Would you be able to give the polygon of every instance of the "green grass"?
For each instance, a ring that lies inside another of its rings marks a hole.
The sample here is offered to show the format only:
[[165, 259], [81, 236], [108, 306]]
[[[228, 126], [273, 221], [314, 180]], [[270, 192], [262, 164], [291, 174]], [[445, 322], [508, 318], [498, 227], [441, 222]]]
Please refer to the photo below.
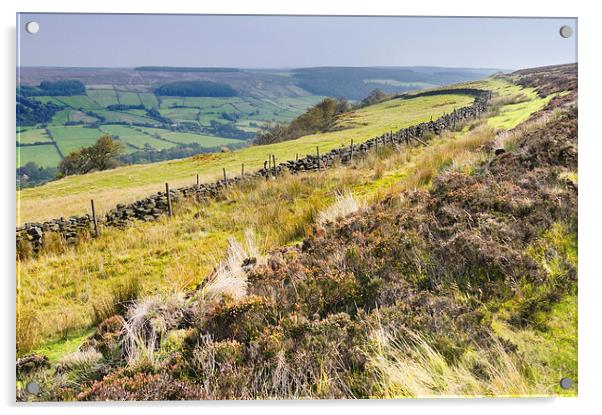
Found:
[[75, 109], [91, 110], [101, 108], [101, 106], [97, 103], [85, 95], [77, 95], [75, 96], [59, 96], [55, 98], [65, 105]]
[[172, 132], [164, 129], [160, 134], [163, 137], [169, 140], [182, 144], [188, 144], [197, 143], [204, 147], [213, 147], [231, 144], [240, 144], [241, 140], [232, 139], [205, 135], [194, 134], [190, 133]]
[[61, 158], [54, 144], [43, 144], [45, 145], [21, 147], [17, 147], [17, 167], [22, 166], [31, 161], [42, 167], [54, 167], [59, 165]]
[[159, 111], [161, 115], [177, 122], [182, 121], [198, 121], [199, 110], [195, 108], [174, 108], [172, 109], [163, 109]]
[[87, 89], [87, 95], [101, 106], [106, 107], [110, 105], [114, 105], [119, 103], [116, 93], [114, 89]]
[[143, 105], [148, 109], [155, 108], [159, 107], [159, 103], [156, 97], [153, 93], [140, 93], [138, 94]]
[[173, 106], [182, 106], [184, 103], [184, 98], [180, 97], [161, 97], [159, 101], [160, 101], [160, 107], [158, 107], [162, 109], [165, 108], [169, 108]]
[[51, 123], [51, 125], [64, 125], [69, 119], [69, 115], [72, 110], [70, 109], [65, 109], [56, 113], [53, 117]]
[[[161, 149], [173, 147], [175, 144], [156, 139], [145, 133], [138, 131], [133, 127], [118, 125], [104, 125], [100, 127], [101, 131], [113, 136], [118, 136], [120, 141], [124, 142], [125, 144], [129, 144], [138, 149], [143, 149], [147, 143], [149, 145], [156, 149]], [[131, 151], [135, 151], [135, 149], [131, 149]]]
[[98, 139], [102, 134], [100, 130], [91, 128], [87, 128], [80, 126], [53, 126], [49, 128], [50, 132], [62, 153], [66, 156], [72, 151], [95, 144]]
[[76, 110], [72, 110], [71, 112], [70, 110], [68, 117], [68, 121], [73, 122], [82, 122], [86, 124], [90, 124], [95, 122], [99, 120], [98, 119], [94, 117], [88, 115], [81, 111]]
[[105, 118], [107, 122], [124, 122], [128, 123], [151, 124], [157, 124], [157, 121], [147, 117], [133, 114], [131, 113], [119, 111], [111, 111], [104, 109], [99, 110], [94, 110], [94, 113]]
[[129, 105], [141, 105], [140, 96], [139, 98], [138, 93], [134, 92], [124, 92], [118, 91], [117, 93], [118, 99], [120, 104]]
[[17, 133], [17, 141], [23, 144], [29, 144], [43, 142], [52, 142], [52, 140], [47, 134], [45, 129], [30, 129]]
[[94, 329], [81, 329], [73, 332], [62, 338], [47, 343], [42, 347], [36, 350], [36, 353], [42, 354], [46, 356], [51, 364], [57, 364], [63, 356], [76, 352], [83, 341], [93, 333]]

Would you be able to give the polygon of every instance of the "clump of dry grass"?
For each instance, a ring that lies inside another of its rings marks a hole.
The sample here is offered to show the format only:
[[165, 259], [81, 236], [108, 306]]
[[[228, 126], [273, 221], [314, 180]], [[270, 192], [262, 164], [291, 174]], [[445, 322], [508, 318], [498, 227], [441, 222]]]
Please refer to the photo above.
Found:
[[244, 244], [239, 243], [235, 238], [230, 238], [226, 258], [219, 264], [214, 273], [200, 291], [200, 298], [209, 303], [215, 303], [225, 296], [229, 297], [235, 300], [240, 300], [246, 295], [248, 282], [244, 265], [245, 260], [251, 260], [256, 263], [262, 260], [260, 253], [256, 247], [253, 234], [249, 229], [245, 233], [245, 239]]
[[349, 191], [337, 194], [335, 198], [335, 202], [325, 210], [319, 213], [317, 223], [323, 225], [329, 222], [334, 222], [339, 219], [349, 215], [360, 210], [365, 209], [366, 205], [364, 201], [358, 199]]
[[469, 396], [474, 397], [481, 396], [537, 396], [546, 395], [551, 392], [551, 388], [528, 376], [532, 371], [524, 365], [519, 356], [505, 350], [501, 344], [495, 340], [490, 348], [477, 347], [473, 350], [467, 350], [459, 361], [451, 363], [440, 353], [432, 347], [426, 339], [414, 333], [406, 332], [400, 337], [380, 327], [372, 333], [368, 356], [369, 365], [378, 373], [379, 387], [383, 397], [391, 398], [402, 397]]
[[66, 355], [58, 362], [58, 372], [63, 375], [62, 377], [62, 381], [78, 386], [90, 381], [96, 379], [103, 366], [103, 358], [102, 354], [93, 349], [85, 349], [87, 350], [79, 351]]
[[161, 341], [168, 331], [177, 327], [186, 316], [188, 302], [182, 293], [176, 293], [163, 298], [159, 296], [147, 297], [137, 301], [129, 308], [125, 325], [124, 350], [129, 362], [135, 362], [142, 358], [153, 362], [154, 354], [159, 348]]

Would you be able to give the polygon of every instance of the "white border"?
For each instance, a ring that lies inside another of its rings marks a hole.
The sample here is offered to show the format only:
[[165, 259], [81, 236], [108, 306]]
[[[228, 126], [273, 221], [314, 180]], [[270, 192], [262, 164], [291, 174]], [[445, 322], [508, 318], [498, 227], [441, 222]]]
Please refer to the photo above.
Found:
[[[597, 272], [597, 245], [602, 234], [600, 223], [600, 174], [602, 151], [602, 135], [598, 126], [601, 91], [599, 40], [601, 23], [592, 2], [546, 0], [542, 1], [504, 0], [493, 2], [462, 0], [387, 1], [383, 0], [360, 1], [350, 0], [301, 0], [285, 2], [281, 0], [201, 0], [193, 1], [175, 0], [153, 1], [119, 0], [85, 1], [51, 0], [22, 0], [10, 2], [5, 0], [1, 4], [3, 43], [1, 97], [0, 101], [2, 121], [2, 196], [2, 262], [6, 271], [3, 276], [2, 305], [3, 326], [1, 383], [2, 403], [10, 411], [37, 414], [79, 414], [84, 410], [92, 415], [108, 410], [118, 413], [142, 410], [148, 415], [165, 413], [166, 407], [173, 406], [182, 412], [217, 411], [221, 413], [268, 414], [286, 411], [289, 415], [330, 411], [365, 415], [366, 411], [376, 410], [380, 413], [406, 412], [461, 414], [474, 413], [501, 414], [531, 412], [562, 413], [588, 411], [600, 406], [600, 346], [602, 342], [600, 326], [601, 276]], [[14, 101], [15, 75], [15, 14], [19, 12], [186, 13], [271, 14], [415, 15], [462, 16], [518, 16], [579, 17], [579, 23], [580, 149], [580, 212], [579, 333], [579, 398], [563, 399], [518, 399], [489, 400], [355, 401], [267, 402], [234, 402], [133, 404], [55, 405], [50, 404], [22, 406], [14, 405], [14, 326], [15, 276], [14, 253], [15, 199]]]

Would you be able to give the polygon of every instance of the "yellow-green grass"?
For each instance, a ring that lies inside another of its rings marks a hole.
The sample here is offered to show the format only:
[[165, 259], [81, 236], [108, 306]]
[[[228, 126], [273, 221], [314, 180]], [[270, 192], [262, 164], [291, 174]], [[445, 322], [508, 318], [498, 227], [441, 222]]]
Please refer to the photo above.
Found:
[[[472, 102], [472, 98], [464, 95], [446, 95], [411, 99], [397, 99], [345, 114], [338, 123], [343, 130], [310, 135], [299, 139], [265, 146], [254, 146], [235, 151], [145, 165], [136, 165], [80, 176], [72, 176], [35, 188], [20, 191], [18, 197], [20, 210], [19, 223], [82, 213], [88, 211], [89, 199], [94, 199], [100, 212], [113, 208], [115, 204], [129, 202], [161, 190], [168, 181], [173, 187], [193, 184], [198, 173], [202, 181], [212, 181], [221, 176], [223, 167], [230, 174], [238, 174], [243, 162], [247, 172], [260, 168], [270, 154], [275, 155], [277, 162], [286, 160], [295, 159], [296, 155], [315, 154], [317, 145], [322, 153], [348, 144], [352, 138], [358, 144], [377, 135], [433, 119]], [[182, 138], [177, 137], [174, 141], [181, 142]], [[42, 210], [38, 208], [42, 204], [46, 207]]]
[[52, 140], [48, 135], [45, 129], [39, 128], [30, 129], [18, 132], [17, 133], [17, 141], [22, 144], [28, 144], [45, 142], [51, 144]]
[[527, 253], [546, 270], [546, 279], [535, 284], [522, 281], [517, 288], [518, 296], [500, 305], [495, 305], [491, 308], [497, 311], [492, 314], [492, 326], [496, 333], [517, 347], [519, 352], [530, 362], [537, 362], [540, 370], [532, 375], [545, 380], [551, 394], [576, 395], [577, 386], [565, 391], [559, 386], [559, 380], [564, 377], [571, 378], [576, 384], [578, 380], [578, 319], [577, 288], [575, 283], [571, 284], [569, 290], [558, 302], [550, 304], [544, 301], [539, 301], [541, 309], [534, 312], [530, 318], [531, 324], [522, 328], [513, 327], [508, 322], [508, 316], [520, 306], [524, 298], [536, 299], [549, 291], [555, 292], [560, 280], [566, 278], [567, 269], [565, 264], [569, 263], [577, 269], [578, 263], [577, 235], [560, 223], [556, 223], [528, 248]]
[[41, 145], [20, 147], [16, 148], [16, 166], [22, 166], [30, 162], [35, 162], [38, 166], [47, 167], [54, 167], [58, 165], [62, 159], [57, 149], [54, 144], [45, 144]]

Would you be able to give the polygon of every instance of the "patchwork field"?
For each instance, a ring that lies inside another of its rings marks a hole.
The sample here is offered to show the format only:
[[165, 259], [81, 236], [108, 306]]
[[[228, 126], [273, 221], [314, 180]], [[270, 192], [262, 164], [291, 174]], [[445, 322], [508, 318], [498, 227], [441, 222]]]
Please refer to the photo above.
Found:
[[[93, 137], [97, 138], [96, 129], [86, 131], [83, 127], [87, 125], [101, 126], [100, 131], [118, 131], [123, 133], [128, 152], [144, 149], [145, 143], [156, 149], [170, 148], [171, 144], [127, 129], [132, 126], [136, 129], [161, 128], [154, 131], [150, 130], [149, 134], [159, 134], [166, 139], [177, 144], [199, 143], [202, 147], [210, 147], [241, 144], [240, 140], [222, 137], [209, 128], [216, 122], [223, 125], [229, 123], [245, 132], [256, 132], [259, 125], [267, 121], [289, 121], [301, 113], [308, 107], [320, 101], [321, 96], [306, 96], [295, 98], [273, 98], [229, 97], [225, 98], [213, 97], [157, 97], [151, 92], [127, 91], [124, 86], [96, 85], [87, 90], [87, 95], [75, 96], [42, 96], [32, 97], [37, 101], [45, 103], [50, 102], [65, 108], [55, 114], [48, 126], [57, 136], [59, 147], [64, 156], [69, 151], [93, 144]], [[55, 148], [43, 147], [30, 153], [32, 158], [22, 159], [35, 161], [36, 156], [40, 156], [40, 162], [47, 163], [54, 161], [58, 164]], [[169, 131], [170, 124], [191, 123], [210, 130], [205, 133], [184, 133]], [[161, 121], [149, 117], [146, 111], [151, 109], [157, 109], [165, 120]], [[144, 109], [107, 109], [112, 105], [144, 106]], [[23, 137], [23, 143], [30, 143], [34, 135]], [[46, 149], [51, 153], [46, 158], [43, 153]], [[258, 125], [254, 127], [249, 126], [250, 121]]]

